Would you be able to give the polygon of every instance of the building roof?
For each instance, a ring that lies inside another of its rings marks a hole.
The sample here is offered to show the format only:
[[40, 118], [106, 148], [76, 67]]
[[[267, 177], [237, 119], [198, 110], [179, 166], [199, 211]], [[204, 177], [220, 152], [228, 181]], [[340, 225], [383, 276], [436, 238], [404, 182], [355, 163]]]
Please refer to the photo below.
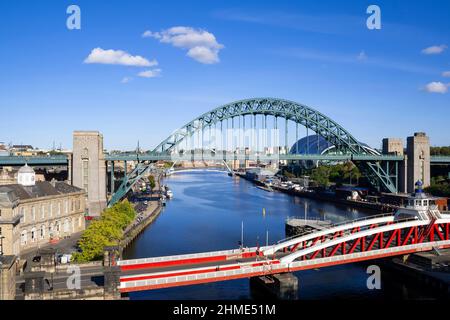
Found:
[[34, 173], [36, 172], [32, 169], [34, 168], [29, 167], [26, 163], [24, 167], [23, 165], [18, 171], [18, 173]]
[[321, 154], [333, 145], [326, 140], [326, 139], [319, 135], [310, 135], [300, 139], [292, 146], [290, 150], [290, 154], [297, 154], [297, 148], [298, 150], [298, 154]]
[[0, 205], [10, 204], [17, 200], [26, 200], [39, 198], [44, 197], [61, 195], [82, 192], [82, 189], [75, 187], [64, 182], [60, 182], [56, 181], [55, 182], [41, 181], [32, 186], [23, 186], [19, 184], [15, 184], [0, 186]]

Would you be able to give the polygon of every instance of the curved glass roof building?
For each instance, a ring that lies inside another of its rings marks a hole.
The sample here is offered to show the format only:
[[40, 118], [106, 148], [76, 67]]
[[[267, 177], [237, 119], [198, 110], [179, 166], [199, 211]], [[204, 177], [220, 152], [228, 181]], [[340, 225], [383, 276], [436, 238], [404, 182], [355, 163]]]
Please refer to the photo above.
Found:
[[[336, 154], [335, 146], [333, 145], [320, 135], [310, 135], [302, 138], [297, 141], [291, 148], [289, 153], [292, 154]], [[317, 166], [318, 161], [308, 160], [302, 160], [298, 163], [303, 167], [309, 169], [313, 167]], [[371, 148], [367, 145], [363, 144], [369, 154], [380, 154], [377, 150]]]
[[322, 154], [330, 149], [335, 147], [320, 135], [310, 135], [300, 139], [292, 146], [290, 150], [290, 154]]

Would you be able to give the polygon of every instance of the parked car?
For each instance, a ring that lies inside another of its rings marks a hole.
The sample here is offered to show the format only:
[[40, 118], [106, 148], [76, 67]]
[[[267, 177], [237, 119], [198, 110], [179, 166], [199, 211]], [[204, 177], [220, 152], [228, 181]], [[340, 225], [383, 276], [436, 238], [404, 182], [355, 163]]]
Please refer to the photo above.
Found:
[[58, 255], [58, 262], [62, 264], [66, 264], [70, 263], [72, 256], [72, 254], [62, 254]]
[[32, 261], [35, 262], [40, 262], [41, 260], [41, 256], [36, 256], [34, 257], [33, 257]]

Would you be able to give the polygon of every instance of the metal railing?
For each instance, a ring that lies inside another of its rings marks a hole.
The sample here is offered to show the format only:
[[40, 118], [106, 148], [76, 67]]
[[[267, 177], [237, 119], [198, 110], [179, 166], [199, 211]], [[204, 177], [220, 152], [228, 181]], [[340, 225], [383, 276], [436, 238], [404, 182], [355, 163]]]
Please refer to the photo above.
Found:
[[327, 230], [334, 228], [343, 226], [347, 224], [350, 226], [353, 224], [363, 221], [367, 220], [383, 218], [383, 217], [387, 217], [394, 216], [394, 214], [381, 214], [379, 215], [362, 217], [354, 220], [348, 220], [343, 222], [332, 224], [331, 224], [320, 230], [311, 230], [289, 237], [277, 241], [277, 245], [287, 241], [300, 237], [311, 234], [317, 232]]
[[164, 278], [150, 279], [133, 281], [121, 282], [120, 289], [126, 289], [131, 288], [157, 286], [176, 283], [208, 279], [231, 277], [236, 276], [240, 276], [244, 277], [249, 274], [275, 274], [279, 270], [283, 270], [287, 269], [291, 271], [295, 271], [303, 267], [316, 265], [326, 263], [341, 262], [344, 260], [352, 260], [356, 258], [375, 256], [382, 254], [393, 254], [400, 252], [417, 249], [425, 249], [430, 248], [450, 245], [450, 240], [444, 240], [425, 243], [413, 244], [404, 246], [381, 249], [336, 256], [331, 257], [319, 258], [311, 260], [296, 261], [288, 263], [271, 264], [255, 267], [250, 266], [228, 271], [223, 271], [209, 272], [201, 274], [180, 276], [175, 276]]

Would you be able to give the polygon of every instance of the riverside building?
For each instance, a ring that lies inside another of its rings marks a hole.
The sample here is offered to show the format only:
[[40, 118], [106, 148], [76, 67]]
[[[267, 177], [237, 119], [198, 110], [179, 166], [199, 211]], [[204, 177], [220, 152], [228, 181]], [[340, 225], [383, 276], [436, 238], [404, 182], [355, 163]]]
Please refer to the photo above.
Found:
[[72, 186], [64, 182], [54, 181], [36, 181], [35, 171], [30, 167], [26, 165], [19, 170], [17, 177], [17, 183], [0, 186], [0, 255], [14, 255], [19, 256], [23, 250], [33, 249], [48, 243], [53, 240], [57, 240], [85, 230], [85, 202], [86, 194], [82, 189]]

